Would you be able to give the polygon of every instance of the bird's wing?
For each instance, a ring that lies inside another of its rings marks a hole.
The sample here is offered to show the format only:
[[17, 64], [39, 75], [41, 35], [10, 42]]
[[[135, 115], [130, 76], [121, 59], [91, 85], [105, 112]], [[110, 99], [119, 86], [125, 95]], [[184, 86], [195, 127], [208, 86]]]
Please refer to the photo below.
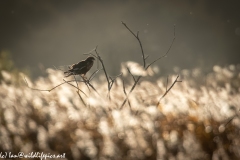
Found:
[[86, 61], [80, 61], [79, 63], [75, 64], [73, 64], [71, 68], [72, 68], [73, 72], [75, 70], [80, 70], [84, 68], [85, 66], [86, 68]]

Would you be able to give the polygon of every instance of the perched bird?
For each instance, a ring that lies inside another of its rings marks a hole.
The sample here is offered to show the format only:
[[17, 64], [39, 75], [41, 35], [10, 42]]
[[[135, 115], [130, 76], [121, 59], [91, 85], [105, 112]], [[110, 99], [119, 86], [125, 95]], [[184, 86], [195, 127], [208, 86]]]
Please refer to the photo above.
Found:
[[90, 70], [93, 65], [95, 58], [93, 57], [87, 57], [87, 59], [79, 62], [77, 64], [73, 64], [70, 68], [69, 70], [64, 72], [65, 77], [68, 77], [72, 75], [79, 75], [83, 76], [81, 75], [85, 76], [86, 73]]

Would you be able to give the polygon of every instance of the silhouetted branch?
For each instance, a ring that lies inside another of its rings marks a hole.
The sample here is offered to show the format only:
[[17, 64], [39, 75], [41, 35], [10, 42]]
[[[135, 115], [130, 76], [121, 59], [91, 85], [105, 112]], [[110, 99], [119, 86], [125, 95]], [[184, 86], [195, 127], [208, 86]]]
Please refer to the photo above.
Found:
[[[149, 56], [146, 56], [146, 58], [145, 57], [145, 53], [144, 53], [141, 41], [139, 37], [139, 30], [136, 35], [135, 33], [134, 35], [134, 33], [123, 21], [122, 23], [130, 32], [137, 40], [139, 43], [141, 50], [143, 61], [143, 66], [146, 71], [152, 64], [153, 64], [157, 61], [163, 58], [164, 57], [166, 57], [172, 47], [173, 43], [175, 39], [175, 24], [174, 27], [174, 37], [172, 42], [167, 52], [162, 56], [158, 58], [152, 62], [147, 66], [146, 65], [146, 60]], [[133, 78], [134, 79], [134, 83], [128, 94], [127, 93], [126, 97], [121, 106], [120, 109], [122, 109], [122, 108], [125, 104], [128, 99], [129, 96], [134, 89], [141, 78], [143, 76], [138, 76], [137, 80], [131, 73], [129, 69], [127, 68], [129, 72]], [[172, 88], [171, 86], [170, 89]]]
[[148, 58], [145, 58], [145, 54], [144, 53], [142, 44], [139, 37], [139, 31], [137, 31], [137, 34], [134, 34], [132, 30], [122, 21], [122, 23], [132, 34], [138, 41], [140, 46], [142, 55], [143, 63], [144, 69], [146, 65], [146, 59]]

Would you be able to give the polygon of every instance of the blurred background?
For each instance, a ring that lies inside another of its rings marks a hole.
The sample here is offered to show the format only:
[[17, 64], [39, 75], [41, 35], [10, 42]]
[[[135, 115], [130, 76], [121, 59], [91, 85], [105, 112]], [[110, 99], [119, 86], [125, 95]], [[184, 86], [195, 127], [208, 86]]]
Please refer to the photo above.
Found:
[[162, 55], [168, 50], [174, 35], [174, 25], [176, 25], [176, 40], [167, 58], [157, 63], [161, 71], [160, 73], [172, 72], [174, 67], [178, 67], [182, 69], [188, 69], [199, 67], [206, 71], [211, 70], [213, 65], [218, 65], [235, 64], [239, 63], [240, 39], [240, 9], [239, 1], [235, 0], [223, 1], [225, 0], [213, 1], [204, 0], [164, 1], [145, 1], [141, 0], [123, 1], [77, 1], [55, 0], [50, 1], [44, 0], [9, 0], [5, 1], [0, 1], [0, 33], [1, 37], [0, 42], [0, 52], [6, 52], [12, 55], [13, 61], [18, 68], [28, 68], [31, 72], [32, 78], [43, 75], [46, 68], [57, 66], [68, 65], [79, 61], [86, 58], [83, 54], [93, 49], [98, 45], [98, 50], [105, 61], [107, 69], [110, 74], [118, 74], [122, 61], [136, 61], [141, 63], [141, 59], [140, 48], [136, 40], [126, 29], [121, 23], [122, 20], [135, 32], [140, 31], [140, 36], [146, 55], [150, 55], [149, 62]]
[[[75, 160], [141, 159], [146, 160], [166, 159], [177, 160], [197, 160], [201, 159], [212, 160], [240, 160], [240, 65], [239, 61], [240, 41], [240, 6], [238, 0], [222, 1], [195, 0], [149, 1], [137, 0], [109, 1], [25, 0], [0, 0], [0, 138], [0, 153], [22, 153], [41, 152], [51, 154], [66, 154], [66, 159]], [[117, 78], [110, 92], [107, 88], [108, 84], [104, 77], [95, 78], [91, 83], [96, 89], [91, 88], [84, 83], [71, 83], [61, 85], [63, 76], [62, 71], [55, 70], [52, 66], [61, 66], [73, 64], [87, 57], [83, 54], [92, 50], [97, 46], [106, 68], [108, 75], [118, 75], [121, 67], [129, 67], [134, 75], [133, 69], [142, 70], [138, 63], [142, 64], [141, 52], [138, 42], [128, 30], [120, 22], [125, 22], [136, 34], [139, 30], [145, 54], [151, 56], [147, 59], [148, 63], [165, 54], [171, 45], [174, 35], [174, 24], [176, 39], [167, 57], [155, 64], [161, 71], [154, 78], [151, 72], [139, 72], [143, 77], [131, 93], [135, 81], [130, 74]], [[181, 83], [177, 83], [163, 99], [167, 89], [176, 80], [176, 74], [180, 74]], [[127, 99], [124, 91], [131, 92]], [[139, 63], [128, 62], [134, 61]]]

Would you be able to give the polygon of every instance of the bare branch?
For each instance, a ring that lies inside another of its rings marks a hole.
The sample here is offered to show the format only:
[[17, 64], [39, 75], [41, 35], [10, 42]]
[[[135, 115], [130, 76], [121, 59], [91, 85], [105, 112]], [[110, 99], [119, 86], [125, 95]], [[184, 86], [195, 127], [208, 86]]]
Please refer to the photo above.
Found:
[[111, 79], [110, 84], [110, 90], [108, 91], [110, 91], [115, 81], [118, 77], [122, 76], [122, 73], [120, 73], [120, 74], [113, 77], [111, 77], [109, 76], [110, 81]]
[[110, 83], [109, 78], [106, 71], [102, 58], [100, 57], [97, 51], [97, 47], [96, 46], [95, 52], [97, 56], [97, 57], [101, 64], [106, 78], [108, 83], [108, 90], [110, 90]]
[[127, 95], [120, 108], [121, 110], [122, 108], [128, 100], [129, 95], [130, 95], [135, 88], [137, 84], [141, 78], [143, 76], [138, 76], [138, 77], [135, 82], [134, 84]]
[[50, 89], [39, 89], [30, 87], [25, 77], [23, 77], [24, 80], [28, 88], [32, 89], [33, 90], [42, 91], [46, 91], [50, 92], [60, 86], [64, 84], [69, 82], [73, 82], [75, 80], [67, 81], [63, 82], [56, 86]]
[[168, 83], [168, 75], [167, 77], [166, 87], [166, 91], [167, 93]]
[[123, 87], [123, 91], [126, 96], [127, 96], [126, 90], [125, 87], [125, 83], [123, 79], [124, 78], [120, 78], [122, 79]]
[[[123, 87], [123, 91], [126, 97], [127, 97], [126, 88], [125, 87], [125, 83], [123, 78], [120, 79], [122, 79]], [[130, 109], [131, 107], [132, 109], [131, 104], [129, 100], [128, 98], [127, 100], [130, 107]], [[125, 103], [126, 103], [126, 102], [125, 101]]]
[[[79, 92], [80, 89], [79, 88], [78, 83], [76, 79], [75, 75], [73, 75], [76, 83], [77, 87], [78, 90], [76, 91], [80, 99], [86, 108], [86, 104], [83, 99]], [[90, 90], [88, 86], [87, 86], [89, 90]], [[84, 91], [83, 93], [85, 94]]]
[[[97, 47], [98, 47], [97, 45], [95, 49], [88, 53], [84, 53], [84, 55], [90, 55], [96, 58], [97, 60], [98, 58], [98, 62], [99, 60], [102, 66], [102, 68], [103, 70], [108, 83], [108, 91], [110, 88], [110, 83], [109, 78], [106, 71], [104, 64], [102, 59], [97, 51]], [[91, 54], [92, 51], [96, 51], [95, 52], [96, 55], [95, 56], [92, 52]]]
[[[103, 70], [108, 84], [108, 95], [110, 95], [110, 91], [114, 83], [116, 78], [120, 76], [121, 76], [122, 73], [118, 75], [113, 78], [109, 76], [108, 75], [103, 61], [101, 57], [97, 51], [97, 47], [98, 47], [97, 45], [95, 49], [88, 53], [85, 53], [86, 56], [86, 54], [89, 55], [94, 56], [97, 60], [98, 58], [98, 62], [99, 60], [102, 66], [102, 69], [97, 70], [96, 72], [100, 71], [98, 70]], [[95, 51], [95, 55], [90, 52], [94, 51]], [[90, 78], [89, 82], [91, 80], [91, 76]], [[109, 96], [108, 96], [109, 98], [111, 97]]]
[[38, 89], [30, 87], [25, 77], [23, 77], [24, 80], [28, 88], [32, 89], [33, 90], [42, 91], [46, 91], [50, 92], [52, 90], [65, 83], [65, 82], [62, 83], [51, 89], [47, 90]]
[[[146, 60], [142, 45], [141, 40], [139, 38], [139, 32], [137, 32], [137, 35], [133, 33], [131, 29], [123, 22], [122, 23], [130, 32], [137, 40], [139, 43], [141, 50], [143, 62], [144, 69], [146, 65]], [[143, 76], [138, 76], [138, 77], [136, 80], [135, 78], [132, 74], [128, 68], [127, 68], [129, 72], [132, 76], [134, 80], [134, 83], [128, 94], [127, 93], [126, 97], [121, 106], [120, 109], [122, 109], [122, 108], [128, 100], [129, 95], [131, 94], [134, 89], [141, 78]]]
[[116, 79], [117, 78], [123, 75], [122, 74], [121, 72], [119, 75], [113, 77], [109, 76], [110, 82], [109, 86], [111, 87], [109, 88], [107, 96], [108, 96], [111, 101], [111, 99], [110, 92], [114, 83]]
[[148, 54], [145, 58], [146, 61], [149, 57], [149, 56]]
[[88, 96], [84, 93], [86, 92], [84, 92], [80, 89], [74, 85], [70, 83], [70, 82], [65, 80], [65, 79], [62, 80], [66, 83], [67, 83], [73, 87], [77, 89], [77, 91], [79, 91], [83, 93], [87, 98]]
[[226, 127], [229, 123], [230, 124], [231, 121], [236, 117], [237, 117], [237, 115], [233, 115], [235, 116], [230, 117], [227, 122], [226, 122], [224, 126]]
[[79, 90], [76, 91], [80, 99], [86, 108], [86, 104], [83, 99], [79, 92]]
[[87, 95], [80, 89], [70, 83], [70, 82], [74, 82], [76, 80], [67, 81], [63, 79], [65, 81], [56, 86], [50, 89], [39, 89], [31, 87], [29, 85], [25, 77], [23, 77], [24, 80], [28, 88], [33, 89], [31, 90], [41, 91], [45, 91], [50, 92], [60, 86], [66, 83], [70, 84], [71, 85], [76, 88], [81, 92], [87, 97]]
[[[143, 66], [145, 69], [146, 70], [153, 64], [157, 61], [163, 58], [164, 57], [166, 57], [172, 47], [173, 43], [175, 40], [175, 24], [174, 27], [174, 37], [170, 46], [167, 52], [162, 56], [158, 58], [152, 62], [147, 66], [146, 65], [146, 60], [149, 56], [146, 56], [146, 58], [145, 57], [145, 53], [144, 53], [141, 41], [139, 37], [139, 32], [136, 33], [138, 34], [134, 34], [132, 30], [123, 22], [122, 23], [130, 32], [137, 40], [139, 43], [142, 53], [143, 62]], [[128, 99], [129, 96], [134, 89], [141, 78], [143, 76], [138, 76], [137, 80], [131, 73], [129, 69], [128, 70], [129, 72], [132, 76], [134, 80], [134, 83], [131, 89], [127, 95], [120, 108], [122, 108], [125, 104]], [[179, 81], [177, 81], [177, 78], [176, 81], [173, 84], [169, 89], [169, 90], [166, 90], [166, 93], [161, 97], [163, 98], [169, 91], [173, 86], [176, 82], [181, 82]], [[176, 77], [178, 78], [180, 76]], [[160, 98], [159, 102], [161, 100]]]
[[131, 72], [127, 66], [128, 73], [129, 72], [130, 73], [134, 81], [135, 83], [136, 81], [136, 80], [134, 76]]
[[100, 97], [100, 95], [95, 88], [89, 81], [90, 80], [85, 80], [86, 85], [88, 86], [89, 85]]
[[122, 21], [122, 23], [132, 34], [138, 41], [140, 46], [142, 55], [143, 63], [144, 69], [146, 65], [146, 60], [145, 55], [143, 49], [143, 47], [141, 41], [139, 37], [139, 32], [138, 30], [137, 34], [134, 34], [132, 30], [126, 25], [127, 24]]
[[73, 75], [75, 81], [78, 89], [79, 89], [77, 80], [76, 79], [75, 75]]
[[183, 82], [182, 81], [178, 81], [179, 75], [178, 75], [172, 84], [167, 90], [167, 87], [165, 92], [159, 100], [157, 104], [157, 107], [159, 105], [161, 100], [165, 97], [175, 84], [175, 83], [179, 82]]

